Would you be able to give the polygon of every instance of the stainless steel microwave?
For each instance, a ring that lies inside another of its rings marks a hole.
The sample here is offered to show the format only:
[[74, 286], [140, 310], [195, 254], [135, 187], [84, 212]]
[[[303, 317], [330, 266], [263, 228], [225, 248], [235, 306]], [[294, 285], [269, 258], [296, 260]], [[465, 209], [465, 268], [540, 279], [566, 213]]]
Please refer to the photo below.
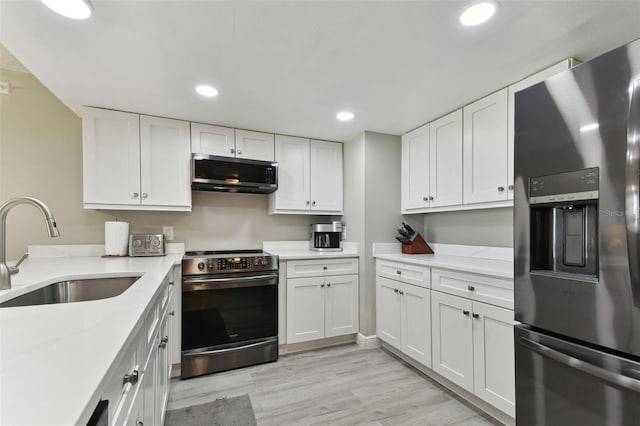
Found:
[[192, 158], [192, 190], [228, 192], [266, 194], [276, 191], [278, 187], [278, 163], [274, 162], [208, 155], [193, 153]]

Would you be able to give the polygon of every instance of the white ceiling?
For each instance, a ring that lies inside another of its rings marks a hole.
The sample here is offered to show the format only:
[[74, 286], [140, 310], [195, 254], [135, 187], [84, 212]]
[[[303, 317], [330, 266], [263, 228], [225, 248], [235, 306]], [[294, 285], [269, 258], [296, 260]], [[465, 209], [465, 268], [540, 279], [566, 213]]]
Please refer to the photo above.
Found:
[[[463, 29], [457, 22], [458, 12], [469, 2], [449, 1], [378, 1], [374, 2], [302, 1], [124, 1], [92, 0], [95, 14], [86, 21], [74, 21], [57, 16], [36, 0], [0, 1], [0, 41], [57, 96], [71, 108], [88, 105], [279, 133], [344, 141], [364, 130], [401, 134], [569, 56], [584, 60], [640, 37], [640, 1], [501, 1], [498, 14], [484, 26]], [[219, 88], [219, 97], [204, 99], [193, 92], [195, 84], [205, 82]], [[343, 108], [355, 112], [356, 118], [350, 123], [337, 122], [334, 115]]]

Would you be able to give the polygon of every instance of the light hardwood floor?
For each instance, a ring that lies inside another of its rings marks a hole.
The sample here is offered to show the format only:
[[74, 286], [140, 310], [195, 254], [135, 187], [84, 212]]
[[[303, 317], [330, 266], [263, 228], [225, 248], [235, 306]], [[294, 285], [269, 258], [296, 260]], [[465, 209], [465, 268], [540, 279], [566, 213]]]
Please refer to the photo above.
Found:
[[461, 400], [402, 361], [380, 349], [361, 350], [356, 344], [342, 346], [283, 356], [276, 362], [185, 380], [174, 379], [171, 384], [168, 409], [172, 409], [205, 403], [220, 398], [249, 394], [259, 426], [278, 425], [354, 425], [358, 424], [379, 425], [460, 425], [474, 426], [497, 424]]

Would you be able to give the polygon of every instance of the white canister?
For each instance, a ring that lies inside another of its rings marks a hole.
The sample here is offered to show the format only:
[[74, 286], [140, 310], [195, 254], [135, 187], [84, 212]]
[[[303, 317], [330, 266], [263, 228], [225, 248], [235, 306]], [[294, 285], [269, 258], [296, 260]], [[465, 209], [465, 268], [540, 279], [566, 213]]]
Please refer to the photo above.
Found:
[[105, 255], [112, 256], [123, 256], [127, 255], [129, 235], [129, 225], [127, 222], [113, 221], [107, 221], [105, 224]]

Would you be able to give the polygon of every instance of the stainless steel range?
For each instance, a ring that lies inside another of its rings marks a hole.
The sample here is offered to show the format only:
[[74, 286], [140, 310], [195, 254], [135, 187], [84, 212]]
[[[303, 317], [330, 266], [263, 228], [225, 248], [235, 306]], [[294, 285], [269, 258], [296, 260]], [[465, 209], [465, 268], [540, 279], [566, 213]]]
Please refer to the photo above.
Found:
[[182, 261], [182, 334], [181, 377], [185, 378], [278, 360], [278, 257], [256, 250], [239, 250], [235, 251], [211, 251], [187, 252]]

